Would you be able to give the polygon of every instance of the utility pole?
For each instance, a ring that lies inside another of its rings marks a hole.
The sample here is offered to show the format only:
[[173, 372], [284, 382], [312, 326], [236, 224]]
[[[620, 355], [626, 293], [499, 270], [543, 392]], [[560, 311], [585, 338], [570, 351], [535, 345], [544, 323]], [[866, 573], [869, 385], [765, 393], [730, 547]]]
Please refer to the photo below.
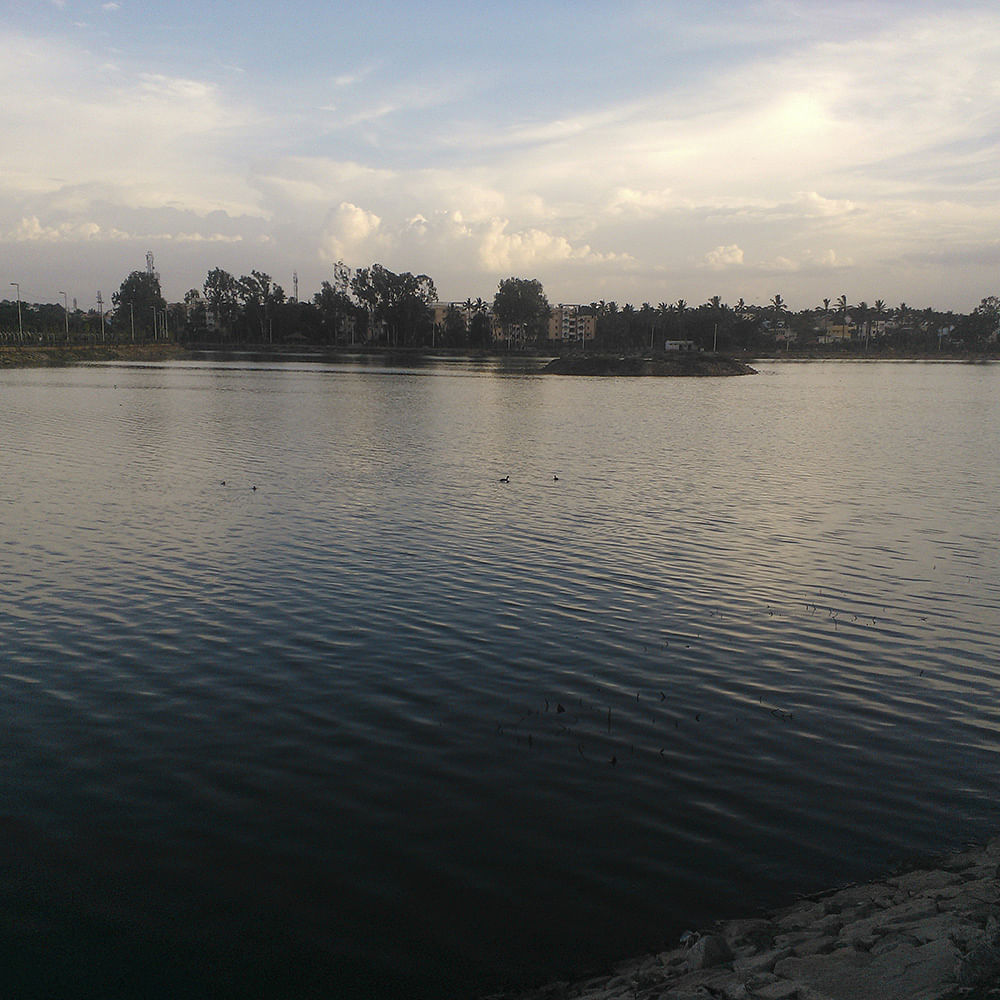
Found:
[[21, 308], [19, 286], [19, 282], [10, 282], [10, 284], [16, 288], [17, 305], [18, 323], [19, 341], [23, 341], [23, 334]]

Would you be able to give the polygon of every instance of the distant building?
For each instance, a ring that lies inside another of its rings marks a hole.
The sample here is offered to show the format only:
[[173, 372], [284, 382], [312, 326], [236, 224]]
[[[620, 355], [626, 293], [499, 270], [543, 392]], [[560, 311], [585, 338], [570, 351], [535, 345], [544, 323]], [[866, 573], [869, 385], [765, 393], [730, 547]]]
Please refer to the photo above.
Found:
[[585, 347], [588, 341], [593, 342], [596, 336], [596, 317], [590, 312], [583, 312], [580, 305], [559, 304], [551, 310], [548, 322], [548, 341], [566, 344], [577, 344]]
[[443, 328], [447, 314], [453, 308], [459, 312], [465, 320], [467, 327], [471, 321], [472, 313], [471, 309], [467, 308], [465, 303], [459, 302], [446, 302], [436, 301], [430, 304], [430, 308], [432, 315], [432, 320], [435, 326]]
[[856, 326], [848, 316], [843, 323], [835, 323], [826, 318], [818, 325], [819, 334], [816, 341], [821, 344], [837, 343], [854, 339], [856, 335]]
[[695, 351], [696, 347], [695, 342], [691, 340], [666, 340], [664, 343], [664, 352], [679, 351]]

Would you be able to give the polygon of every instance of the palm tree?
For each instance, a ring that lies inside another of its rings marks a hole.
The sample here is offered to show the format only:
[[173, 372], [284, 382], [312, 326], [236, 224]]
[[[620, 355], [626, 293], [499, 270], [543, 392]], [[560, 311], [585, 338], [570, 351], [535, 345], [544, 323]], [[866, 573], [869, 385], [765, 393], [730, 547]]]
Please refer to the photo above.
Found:
[[[770, 301], [773, 312], [773, 324], [776, 342], [777, 340], [779, 327], [783, 327], [783, 318], [784, 314], [787, 310], [787, 305], [779, 292], [772, 297]], [[787, 348], [787, 330], [785, 336]]]
[[855, 308], [858, 317], [859, 333], [859, 337], [863, 335], [864, 341], [864, 348], [867, 352], [868, 344], [868, 324], [869, 308], [866, 302], [862, 299]]
[[897, 335], [896, 339], [904, 348], [909, 346], [909, 338], [908, 319], [911, 309], [905, 302], [901, 302], [896, 311], [897, 331]]
[[877, 299], [874, 304], [873, 308], [875, 317], [876, 327], [880, 325], [882, 316], [885, 311], [885, 302], [881, 299]]
[[824, 339], [829, 337], [829, 327], [830, 326], [829, 317], [830, 298], [825, 298], [822, 300], [823, 308], [823, 317], [821, 327]]
[[840, 317], [842, 326], [846, 326], [847, 320], [848, 299], [845, 293], [838, 297], [836, 304], [838, 314]]

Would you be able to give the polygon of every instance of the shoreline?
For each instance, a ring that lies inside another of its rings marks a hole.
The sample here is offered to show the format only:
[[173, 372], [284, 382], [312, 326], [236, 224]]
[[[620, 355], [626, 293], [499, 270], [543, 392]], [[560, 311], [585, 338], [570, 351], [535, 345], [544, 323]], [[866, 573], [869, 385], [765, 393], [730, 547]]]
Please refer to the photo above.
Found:
[[558, 981], [528, 991], [492, 993], [486, 1000], [693, 1000], [697, 997], [730, 1000], [982, 1000], [1000, 996], [1000, 836], [983, 845], [969, 847], [868, 882], [811, 894], [790, 905], [758, 916], [717, 921], [712, 927], [685, 933], [676, 947], [619, 963], [608, 973], [574, 982]]
[[537, 362], [539, 374], [639, 377], [695, 377], [758, 374], [751, 364], [778, 363], [866, 362], [990, 364], [1000, 362], [1000, 355], [967, 353], [904, 354], [893, 351], [864, 355], [839, 352], [795, 352], [766, 355], [743, 353], [717, 354], [697, 351], [682, 355], [626, 356], [610, 354], [567, 355], [553, 358], [552, 354], [519, 354], [356, 346], [325, 347], [302, 345], [182, 345], [170, 341], [138, 344], [0, 344], [0, 368], [50, 367], [102, 361], [154, 362], [207, 359], [226, 360], [227, 354], [234, 359], [314, 361], [319, 362], [342, 361], [363, 357], [391, 359], [404, 363], [419, 364], [434, 360], [485, 360]]
[[193, 353], [182, 346], [169, 342], [147, 344], [89, 345], [85, 344], [52, 346], [6, 345], [0, 346], [0, 368], [54, 367], [88, 362], [115, 361], [152, 362], [190, 359]]

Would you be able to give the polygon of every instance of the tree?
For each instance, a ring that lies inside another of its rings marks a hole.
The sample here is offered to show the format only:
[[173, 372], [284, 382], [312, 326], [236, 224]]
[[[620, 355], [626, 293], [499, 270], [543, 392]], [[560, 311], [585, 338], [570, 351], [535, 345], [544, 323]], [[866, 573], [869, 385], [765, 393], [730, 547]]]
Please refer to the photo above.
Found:
[[250, 275], [241, 277], [237, 285], [237, 294], [243, 309], [243, 318], [248, 328], [248, 332], [259, 333], [261, 342], [273, 342], [273, 324], [277, 306], [285, 302], [285, 294], [280, 285], [274, 284], [270, 276], [263, 272], [252, 270]]
[[865, 350], [867, 350], [868, 344], [868, 329], [869, 307], [866, 301], [862, 300], [855, 307], [855, 312], [858, 318], [858, 334], [859, 338], [863, 337]]
[[118, 337], [131, 338], [133, 328], [137, 336], [153, 336], [161, 320], [158, 318], [166, 307], [166, 303], [161, 293], [159, 278], [157, 274], [146, 271], [133, 271], [122, 283], [119, 290], [112, 295], [112, 302], [115, 308], [115, 312], [112, 322], [112, 328]]
[[192, 288], [184, 295], [184, 306], [183, 327], [186, 340], [193, 340], [204, 336], [207, 324], [206, 305], [198, 289]]
[[492, 344], [492, 332], [489, 315], [489, 308], [482, 298], [477, 297], [472, 307], [472, 317], [469, 327], [469, 342], [470, 346], [485, 348]]
[[209, 272], [203, 285], [206, 313], [206, 325], [217, 330], [223, 340], [232, 334], [239, 310], [238, 283], [235, 277], [224, 270], [217, 268]]
[[878, 334], [880, 337], [882, 332], [881, 323], [882, 317], [885, 312], [885, 302], [881, 299], [877, 299], [874, 304], [873, 309]]
[[418, 346], [429, 339], [432, 329], [430, 306], [438, 298], [433, 280], [428, 275], [414, 275], [408, 271], [398, 275], [376, 262], [369, 268], [359, 268], [350, 282], [351, 290], [362, 307], [367, 311], [376, 339], [384, 335], [388, 344], [395, 346]]
[[990, 296], [984, 298], [972, 313], [962, 318], [957, 326], [956, 335], [961, 338], [968, 347], [984, 348], [988, 343], [996, 343], [1000, 329], [1000, 297]]
[[846, 326], [847, 322], [848, 299], [845, 293], [838, 297], [836, 304], [838, 316], [840, 317], [840, 326]]
[[546, 324], [551, 311], [540, 280], [511, 277], [500, 281], [494, 297], [493, 310], [509, 346], [514, 339], [528, 343], [541, 341], [547, 334]]
[[445, 347], [456, 348], [464, 346], [468, 339], [468, 331], [464, 310], [451, 303], [448, 308], [444, 317], [441, 345]]
[[347, 293], [346, 288], [342, 288], [335, 275], [335, 285], [328, 281], [322, 281], [320, 292], [314, 293], [313, 304], [319, 313], [321, 336], [328, 343], [338, 343], [354, 337], [356, 307]]

